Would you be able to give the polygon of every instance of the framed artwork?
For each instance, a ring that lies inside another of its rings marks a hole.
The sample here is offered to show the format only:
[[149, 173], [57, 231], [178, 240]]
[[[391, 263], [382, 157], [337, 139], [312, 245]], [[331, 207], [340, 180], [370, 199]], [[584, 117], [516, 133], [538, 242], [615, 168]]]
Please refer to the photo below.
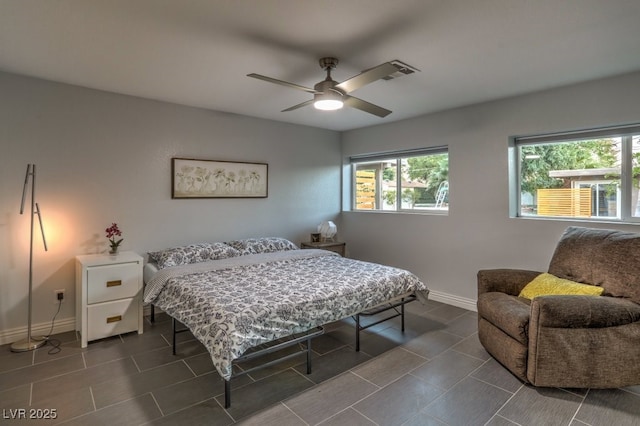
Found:
[[172, 198], [176, 199], [193, 198], [266, 198], [268, 194], [268, 163], [254, 163], [176, 158], [172, 158]]

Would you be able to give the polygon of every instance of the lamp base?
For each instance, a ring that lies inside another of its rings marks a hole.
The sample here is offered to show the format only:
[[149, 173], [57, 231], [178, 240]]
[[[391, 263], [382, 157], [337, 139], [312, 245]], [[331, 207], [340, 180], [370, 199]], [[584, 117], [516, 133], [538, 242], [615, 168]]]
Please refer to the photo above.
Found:
[[13, 352], [24, 352], [34, 350], [45, 345], [48, 340], [43, 336], [36, 337], [32, 337], [31, 339], [25, 339], [11, 344], [10, 349]]

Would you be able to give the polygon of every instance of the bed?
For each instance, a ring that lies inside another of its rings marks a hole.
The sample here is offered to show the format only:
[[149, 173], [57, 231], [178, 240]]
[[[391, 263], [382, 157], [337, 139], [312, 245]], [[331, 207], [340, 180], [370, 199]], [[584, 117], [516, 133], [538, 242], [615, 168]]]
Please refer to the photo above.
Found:
[[[255, 348], [283, 338], [293, 346], [306, 339], [307, 369], [310, 373], [310, 355], [311, 339], [322, 333], [322, 325], [351, 316], [357, 316], [358, 334], [360, 330], [359, 314], [401, 307], [404, 314], [404, 303], [417, 299], [426, 300], [428, 289], [416, 276], [408, 271], [378, 264], [344, 258], [330, 251], [310, 249], [302, 250], [288, 240], [280, 238], [258, 238], [231, 241], [226, 243], [198, 244], [149, 253], [150, 262], [145, 266], [145, 282], [144, 301], [158, 307], [170, 316], [174, 322], [174, 343], [176, 331], [176, 320], [186, 326], [210, 353], [214, 366], [225, 381], [225, 407], [230, 405], [229, 382], [234, 376], [233, 363], [255, 354]], [[279, 345], [265, 348], [267, 353], [278, 349]]]

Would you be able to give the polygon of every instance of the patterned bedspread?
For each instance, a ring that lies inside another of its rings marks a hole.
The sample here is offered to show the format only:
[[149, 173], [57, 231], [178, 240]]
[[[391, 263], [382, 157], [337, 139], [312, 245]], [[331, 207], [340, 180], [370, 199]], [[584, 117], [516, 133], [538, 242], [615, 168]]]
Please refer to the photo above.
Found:
[[233, 360], [241, 356], [247, 349], [296, 333], [302, 333], [315, 327], [350, 316], [411, 292], [425, 300], [428, 293], [426, 286], [413, 274], [405, 270], [341, 257], [334, 253], [322, 250], [291, 250], [281, 252], [249, 255], [188, 265], [165, 268], [157, 272], [145, 287], [144, 302], [152, 303], [188, 327], [210, 352], [215, 367], [224, 379], [231, 379]]

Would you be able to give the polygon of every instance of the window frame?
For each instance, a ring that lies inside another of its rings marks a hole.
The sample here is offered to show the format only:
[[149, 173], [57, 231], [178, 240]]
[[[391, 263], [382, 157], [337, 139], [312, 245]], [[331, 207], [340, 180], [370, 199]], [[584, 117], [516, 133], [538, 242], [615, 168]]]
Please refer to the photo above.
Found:
[[[632, 209], [633, 173], [633, 137], [640, 135], [640, 123], [629, 124], [572, 131], [522, 136], [513, 136], [509, 138], [508, 154], [509, 158], [509, 217], [539, 220], [568, 220], [586, 222], [610, 222], [623, 224], [640, 224], [640, 216], [634, 216]], [[522, 214], [522, 196], [521, 187], [522, 183], [520, 150], [521, 146], [555, 143], [567, 143], [601, 138], [621, 138], [620, 184], [619, 191], [621, 195], [618, 203], [620, 210], [619, 217], [606, 216], [594, 217], [562, 216], [543, 216]]]
[[[351, 175], [351, 180], [350, 184], [351, 194], [349, 209], [350, 212], [399, 213], [405, 213], [435, 215], [448, 215], [450, 206], [448, 202], [446, 208], [426, 207], [418, 209], [412, 208], [403, 208], [404, 202], [402, 198], [402, 161], [411, 158], [442, 154], [447, 154], [447, 162], [449, 165], [449, 153], [448, 146], [438, 146], [436, 147], [422, 148], [410, 150], [382, 152], [376, 153], [356, 155], [349, 157], [349, 164]], [[369, 163], [381, 163], [386, 161], [395, 162], [396, 194], [395, 204], [396, 208], [387, 210], [381, 208], [371, 209], [356, 209], [357, 183], [357, 165]], [[450, 194], [450, 183], [447, 179], [447, 193]]]

